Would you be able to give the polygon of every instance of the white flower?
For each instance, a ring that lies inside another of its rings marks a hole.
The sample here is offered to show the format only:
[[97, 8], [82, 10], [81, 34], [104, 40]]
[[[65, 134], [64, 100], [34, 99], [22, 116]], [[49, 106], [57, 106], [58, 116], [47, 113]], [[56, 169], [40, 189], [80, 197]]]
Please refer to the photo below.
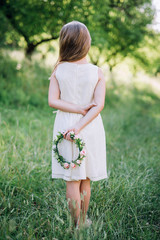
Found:
[[54, 141], [57, 141], [57, 135], [54, 139]]
[[75, 134], [74, 131], [69, 131], [71, 132], [69, 133], [74, 135]]
[[79, 164], [82, 162], [79, 160], [75, 161]]

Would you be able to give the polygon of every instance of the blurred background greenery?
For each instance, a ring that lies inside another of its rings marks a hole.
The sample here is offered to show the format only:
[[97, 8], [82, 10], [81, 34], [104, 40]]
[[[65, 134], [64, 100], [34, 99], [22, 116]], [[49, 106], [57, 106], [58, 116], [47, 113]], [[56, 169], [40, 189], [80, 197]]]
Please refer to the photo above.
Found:
[[160, 35], [159, 31], [155, 31], [152, 26], [155, 16], [156, 10], [152, 4], [151, 0], [138, 0], [140, 1], [129, 0], [81, 1], [62, 0], [58, 1], [46, 0], [42, 1], [10, 0], [2, 0], [0, 12], [1, 27], [0, 42], [0, 89], [0, 101], [5, 104], [22, 105], [30, 104], [36, 106], [47, 106], [47, 92], [48, 84], [47, 80], [58, 57], [58, 38], [61, 27], [66, 23], [73, 20], [79, 20], [86, 24], [91, 34], [92, 40], [92, 44], [88, 56], [89, 61], [103, 68], [106, 75], [106, 81], [112, 80], [112, 84], [115, 88], [116, 83], [133, 82], [133, 78], [138, 77], [138, 81], [140, 82], [147, 78], [151, 85], [157, 84], [159, 86], [158, 77], [160, 73], [160, 58], [159, 54], [160, 48]]
[[[1, 0], [0, 7], [0, 121], [0, 211], [0, 239], [146, 239], [158, 239], [160, 218], [159, 205], [159, 188], [160, 178], [159, 174], [160, 142], [160, 27], [155, 26], [156, 17], [160, 8], [158, 1], [144, 0], [101, 0], [97, 1], [81, 0], [27, 0]], [[82, 231], [79, 236], [72, 230], [70, 216], [65, 199], [65, 184], [62, 179], [51, 181], [51, 162], [52, 132], [55, 116], [48, 104], [48, 80], [58, 56], [58, 40], [60, 30], [64, 24], [73, 20], [78, 20], [87, 25], [92, 39], [91, 48], [87, 57], [90, 62], [101, 67], [105, 75], [106, 83], [106, 102], [102, 114], [106, 135], [107, 161], [109, 180], [91, 183], [92, 195], [88, 214], [93, 221], [92, 227], [86, 231]]]

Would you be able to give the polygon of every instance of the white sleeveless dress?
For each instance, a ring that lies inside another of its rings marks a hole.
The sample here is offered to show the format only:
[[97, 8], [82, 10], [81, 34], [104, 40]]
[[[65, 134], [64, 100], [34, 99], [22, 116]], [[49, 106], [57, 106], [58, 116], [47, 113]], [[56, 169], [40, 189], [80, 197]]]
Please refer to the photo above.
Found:
[[[55, 146], [53, 143], [52, 152], [52, 178], [59, 178], [63, 179], [67, 181], [75, 181], [88, 178], [92, 181], [96, 181], [107, 178], [107, 164], [106, 145], [106, 141], [105, 132], [100, 112], [97, 117], [94, 119], [80, 131], [78, 135], [85, 143], [84, 150], [86, 150], [86, 156], [81, 165], [74, 168], [64, 169], [57, 160], [54, 156], [53, 148]], [[84, 106], [92, 102], [93, 98], [94, 90], [98, 80], [98, 66], [90, 63], [84, 64], [80, 64], [68, 62], [64, 62], [59, 64], [56, 70], [56, 77], [59, 84], [60, 89], [61, 93], [60, 98], [65, 101]], [[66, 130], [80, 120], [83, 116], [82, 114], [66, 112], [57, 109], [53, 130], [53, 141], [60, 130], [61, 133]], [[69, 162], [76, 159], [78, 155], [79, 151], [77, 147], [73, 142], [63, 139], [61, 143], [58, 144], [59, 153]]]

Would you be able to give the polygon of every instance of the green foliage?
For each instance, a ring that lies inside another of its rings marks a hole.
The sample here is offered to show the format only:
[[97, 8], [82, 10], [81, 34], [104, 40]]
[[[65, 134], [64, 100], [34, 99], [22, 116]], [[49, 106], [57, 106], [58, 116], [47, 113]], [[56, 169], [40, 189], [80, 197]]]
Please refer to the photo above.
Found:
[[1, 32], [0, 37], [0, 47], [3, 48], [1, 47], [6, 47], [6, 48], [11, 45], [11, 46], [18, 47], [19, 45], [20, 37], [16, 30], [14, 29], [13, 28], [9, 21], [6, 18], [2, 12], [1, 10], [0, 13], [0, 24], [1, 22], [0, 29]]
[[29, 104], [33, 106], [40, 107], [44, 107], [48, 106], [48, 90], [49, 82], [47, 76], [49, 76], [49, 71], [47, 68], [43, 68], [40, 63], [36, 62], [36, 63], [32, 65], [27, 61], [25, 60], [20, 63], [14, 61], [8, 56], [1, 56], [0, 59], [0, 101], [6, 105], [21, 106], [26, 106]]
[[160, 74], [160, 54], [159, 56], [160, 48], [160, 35], [159, 33], [155, 34], [153, 31], [150, 35], [145, 37], [140, 45], [139, 49], [137, 49], [129, 56], [133, 59], [134, 57], [135, 63], [134, 65], [136, 69], [139, 66], [141, 66], [148, 74], [155, 75], [155, 76], [159, 74]]
[[[151, 7], [151, 0], [142, 0], [138, 1], [128, 0], [125, 1], [121, 0], [87, 1], [80, 0], [72, 1], [56, 1], [48, 0], [44, 1], [34, 0], [27, 1], [23, 0], [20, 1], [16, 0], [2, 0], [1, 14], [5, 22], [8, 21], [10, 26], [21, 36], [23, 36], [27, 45], [27, 53], [31, 54], [38, 45], [46, 41], [49, 41], [54, 39], [58, 39], [60, 30], [64, 24], [73, 20], [78, 20], [86, 24], [91, 33], [92, 39], [92, 46], [96, 46], [105, 57], [105, 61], [109, 63], [111, 69], [116, 65], [117, 56], [125, 57], [128, 53], [133, 51], [143, 39], [146, 34], [148, 34], [147, 25], [150, 24], [153, 18], [153, 11]], [[9, 27], [6, 27], [6, 31], [9, 31]], [[11, 35], [12, 31], [10, 31]]]
[[[49, 41], [54, 39], [58, 39], [60, 30], [63, 25], [69, 21], [75, 18], [81, 18], [82, 22], [86, 16], [83, 17], [83, 6], [87, 5], [88, 3], [76, 1], [62, 1], [64, 0], [57, 1], [53, 1], [49, 0], [45, 1], [33, 0], [28, 1], [24, 0], [20, 1], [16, 0], [2, 0], [1, 7], [1, 13], [8, 21], [12, 25], [13, 29], [17, 31], [20, 36], [23, 36], [27, 45], [27, 54], [31, 54], [38, 45], [44, 42]], [[6, 28], [6, 32], [10, 29]], [[84, 8], [88, 11], [86, 7]]]
[[126, 1], [118, 1], [106, 0], [104, 1], [96, 1], [95, 5], [98, 10], [100, 9], [100, 14], [94, 13], [93, 18], [95, 22], [93, 26], [91, 25], [92, 34], [93, 38], [93, 45], [99, 47], [99, 53], [97, 56], [98, 59], [100, 54], [104, 56], [104, 62], [107, 62], [109, 64], [111, 71], [114, 66], [130, 53], [132, 53], [135, 49], [139, 47], [139, 43], [142, 41], [145, 36], [149, 34], [149, 29], [147, 29], [147, 25], [152, 22], [154, 12], [151, 7], [151, 1], [149, 0], [134, 1], [130, 0]]

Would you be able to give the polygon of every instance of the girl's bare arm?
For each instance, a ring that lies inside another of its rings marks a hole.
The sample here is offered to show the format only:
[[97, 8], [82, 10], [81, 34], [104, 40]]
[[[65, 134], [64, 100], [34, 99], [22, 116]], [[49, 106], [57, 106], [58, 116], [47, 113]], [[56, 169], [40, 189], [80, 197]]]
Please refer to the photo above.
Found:
[[68, 139], [69, 141], [70, 137], [66, 134], [69, 134], [69, 132], [73, 130], [76, 133], [74, 134], [78, 134], [80, 131], [82, 129], [88, 124], [95, 118], [97, 117], [100, 112], [101, 112], [104, 107], [105, 101], [105, 90], [106, 92], [105, 79], [102, 71], [99, 67], [98, 72], [99, 77], [94, 93], [94, 101], [97, 105], [98, 106], [93, 106], [86, 114], [86, 115], [81, 118], [75, 125], [68, 129], [64, 132], [64, 136], [66, 135], [66, 139]]
[[98, 71], [99, 75], [99, 79], [94, 92], [94, 101], [97, 105], [98, 106], [93, 106], [87, 113], [84, 117], [82, 117], [78, 123], [79, 129], [81, 130], [83, 128], [95, 118], [97, 117], [100, 112], [101, 112], [104, 107], [105, 101], [105, 92], [106, 90], [105, 79], [102, 71], [99, 67]]
[[55, 76], [55, 72], [54, 72], [51, 77], [50, 80], [48, 95], [48, 103], [50, 107], [61, 110], [67, 112], [75, 113], [79, 113], [85, 115], [90, 108], [96, 104], [94, 103], [92, 103], [85, 106], [82, 106], [65, 101], [61, 99], [60, 98], [60, 90], [58, 82]]

